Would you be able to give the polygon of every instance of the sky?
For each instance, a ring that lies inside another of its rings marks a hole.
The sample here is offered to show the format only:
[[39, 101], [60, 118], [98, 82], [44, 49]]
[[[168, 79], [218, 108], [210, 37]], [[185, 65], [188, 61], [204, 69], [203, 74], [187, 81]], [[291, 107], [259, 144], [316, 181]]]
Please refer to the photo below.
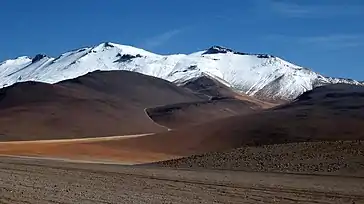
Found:
[[32, 56], [42, 53], [55, 57], [67, 51], [82, 47], [96, 45], [102, 42], [111, 42], [139, 47], [160, 54], [183, 53], [190, 53], [206, 49], [214, 45], [224, 46], [241, 52], [264, 53], [275, 55], [298, 65], [312, 69], [326, 76], [351, 78], [364, 81], [364, 0], [358, 0], [208, 0], [75, 0], [51, 1], [47, 0], [1, 0], [0, 5], [0, 61], [21, 56]]

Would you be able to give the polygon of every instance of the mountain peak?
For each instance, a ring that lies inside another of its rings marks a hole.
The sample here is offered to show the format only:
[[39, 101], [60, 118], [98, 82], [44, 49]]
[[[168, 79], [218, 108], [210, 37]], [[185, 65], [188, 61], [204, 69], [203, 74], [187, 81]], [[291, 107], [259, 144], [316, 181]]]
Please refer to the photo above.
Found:
[[111, 44], [113, 43], [108, 42], [104, 42], [98, 45], [94, 46], [92, 50], [95, 52], [103, 51], [109, 48], [114, 48], [115, 46]]
[[109, 42], [105, 42], [100, 45], [103, 45], [105, 47], [110, 47], [111, 48], [116, 47], [112, 44], [114, 43]]
[[48, 56], [44, 54], [38, 54], [33, 58], [32, 59], [32, 63], [34, 63]]
[[253, 55], [259, 58], [271, 58], [275, 57], [273, 55], [265, 54], [257, 54], [242, 52], [236, 51], [232, 49], [226, 47], [215, 45], [206, 50], [202, 55], [209, 54], [218, 54], [223, 53], [221, 54], [231, 53], [241, 55]]
[[31, 58], [27, 56], [21, 56], [14, 59], [10, 59], [0, 62], [0, 65], [11, 63], [13, 63], [26, 62], [31, 60]]
[[217, 45], [213, 46], [206, 50], [207, 51], [202, 54], [217, 54], [222, 53], [224, 54], [229, 52], [231, 53], [235, 53], [237, 52], [229, 48], [221, 46], [220, 46]]
[[20, 56], [15, 59], [16, 60], [27, 60], [32, 59], [30, 57], [26, 56]]
[[148, 56], [155, 56], [156, 54], [149, 52], [145, 50], [128, 45], [124, 45], [110, 42], [104, 42], [92, 48], [92, 52], [96, 53], [101, 52], [107, 51], [108, 50], [112, 52], [117, 52], [116, 56], [119, 52], [120, 55], [127, 54], [137, 56], [135, 55]]

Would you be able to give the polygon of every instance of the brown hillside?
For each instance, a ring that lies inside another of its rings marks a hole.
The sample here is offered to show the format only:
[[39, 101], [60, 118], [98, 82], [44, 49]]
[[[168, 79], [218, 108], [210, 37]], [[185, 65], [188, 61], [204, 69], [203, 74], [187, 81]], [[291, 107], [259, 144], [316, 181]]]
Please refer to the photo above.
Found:
[[264, 101], [262, 101], [253, 97], [251, 97], [243, 93], [241, 93], [235, 90], [231, 87], [229, 87], [221, 82], [222, 80], [220, 81], [211, 77], [207, 75], [205, 75], [200, 77], [192, 79], [186, 82], [182, 85], [181, 86], [201, 95], [207, 96], [211, 98], [234, 98], [245, 101], [253, 103], [262, 108], [270, 108], [282, 103], [271, 103]]
[[[303, 168], [302, 172], [310, 172], [317, 168], [327, 168], [319, 171], [329, 171], [333, 168], [347, 173], [362, 163], [354, 163], [362, 158], [362, 145], [354, 140], [363, 139], [364, 135], [364, 102], [364, 87], [341, 85], [334, 85], [316, 89], [303, 95], [291, 104], [278, 107], [274, 109], [246, 115], [227, 118], [214, 121], [208, 123], [141, 137], [122, 139], [89, 141], [70, 143], [22, 144], [16, 143], [11, 146], [5, 143], [1, 153], [7, 154], [34, 155], [73, 158], [79, 159], [88, 158], [119, 160], [135, 163], [154, 162], [209, 152], [220, 151], [220, 153], [211, 153], [180, 160], [175, 160], [165, 164], [179, 167], [185, 167], [185, 165], [199, 166], [201, 161], [204, 168], [230, 168], [237, 169], [258, 170], [250, 166], [256, 162], [268, 171], [302, 171], [296, 168]], [[271, 158], [275, 161], [283, 159], [282, 166], [274, 166], [275, 162], [270, 162]], [[347, 145], [335, 142], [339, 140], [351, 140]], [[240, 163], [241, 158], [252, 159], [255, 161]], [[350, 160], [344, 162], [337, 155], [341, 155]], [[292, 166], [283, 166], [289, 164], [292, 159]], [[235, 150], [231, 148], [240, 148]]]
[[182, 103], [167, 105], [159, 107], [151, 108], [147, 109], [148, 115], [157, 123], [172, 129], [177, 129], [182, 128], [187, 126], [200, 124], [223, 118], [239, 115], [252, 113], [258, 110], [261, 110], [261, 107], [256, 104], [250, 102], [232, 98], [220, 98], [206, 101], [194, 102]]
[[188, 81], [181, 86], [203, 97], [207, 97], [211, 100], [206, 101], [192, 102], [167, 105], [148, 109], [147, 112], [152, 119], [159, 124], [173, 129], [186, 127], [187, 126], [200, 124], [227, 117], [252, 113], [257, 111], [275, 106], [275, 104], [264, 102], [244, 94], [239, 93], [215, 79], [206, 75]]
[[164, 80], [129, 71], [115, 71], [103, 72], [97, 71], [78, 78], [65, 81], [55, 84], [49, 84], [34, 82], [19, 83], [0, 90], [0, 141], [15, 140], [26, 140], [104, 136], [156, 132], [164, 131], [166, 129], [154, 123], [146, 114], [144, 110], [146, 108], [168, 104], [202, 100], [200, 97], [185, 89]]
[[119, 144], [115, 143], [111, 145], [122, 145], [147, 149], [151, 151], [168, 153], [176, 155], [189, 155], [240, 147], [248, 145], [251, 146], [296, 142], [350, 140], [364, 139], [364, 87], [360, 86], [346, 85], [332, 85], [321, 87], [306, 93], [289, 105], [284, 105], [277, 108], [243, 116], [236, 116], [178, 130], [159, 134], [150, 137], [130, 139]]

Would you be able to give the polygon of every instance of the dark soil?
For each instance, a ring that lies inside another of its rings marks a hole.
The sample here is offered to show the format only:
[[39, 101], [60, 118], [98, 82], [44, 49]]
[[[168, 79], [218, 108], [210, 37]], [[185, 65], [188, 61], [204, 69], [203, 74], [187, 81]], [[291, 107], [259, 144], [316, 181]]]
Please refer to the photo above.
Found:
[[267, 172], [284, 172], [307, 173], [322, 173], [351, 176], [355, 175], [364, 177], [364, 141], [338, 141], [336, 142], [309, 142], [269, 145], [257, 147], [244, 147], [222, 152], [215, 152], [192, 156], [184, 158], [166, 161], [153, 164], [158, 166], [180, 168], [193, 168], [235, 170]]

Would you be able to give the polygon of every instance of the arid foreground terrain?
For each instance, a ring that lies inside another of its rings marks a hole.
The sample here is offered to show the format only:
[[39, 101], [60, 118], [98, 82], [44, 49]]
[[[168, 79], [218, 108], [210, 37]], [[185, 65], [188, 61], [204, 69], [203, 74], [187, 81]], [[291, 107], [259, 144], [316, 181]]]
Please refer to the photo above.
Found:
[[272, 173], [267, 173], [232, 171], [192, 170], [180, 170], [151, 167], [134, 167], [117, 165], [87, 164], [37, 159], [28, 159], [0, 157], [0, 203], [317, 203], [364, 203], [364, 178], [340, 176], [324, 176]]

